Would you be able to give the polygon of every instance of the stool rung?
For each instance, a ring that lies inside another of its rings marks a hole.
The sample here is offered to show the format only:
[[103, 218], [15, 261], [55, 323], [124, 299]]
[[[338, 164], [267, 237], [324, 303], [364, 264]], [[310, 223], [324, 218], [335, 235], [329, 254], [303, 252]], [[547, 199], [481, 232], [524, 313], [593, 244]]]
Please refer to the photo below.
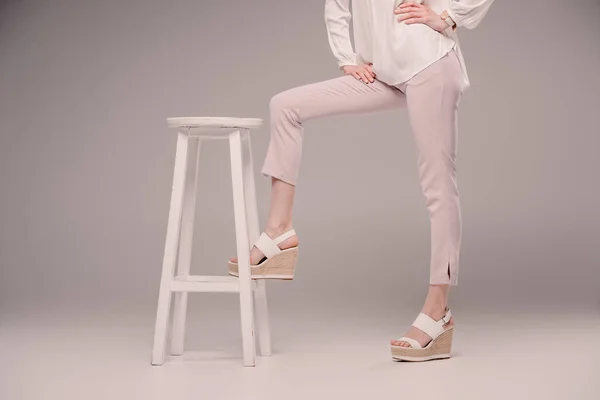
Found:
[[176, 276], [171, 283], [171, 291], [176, 292], [226, 292], [235, 293], [239, 292], [239, 280], [237, 277], [229, 276], [212, 276], [191, 275], [187, 276]]

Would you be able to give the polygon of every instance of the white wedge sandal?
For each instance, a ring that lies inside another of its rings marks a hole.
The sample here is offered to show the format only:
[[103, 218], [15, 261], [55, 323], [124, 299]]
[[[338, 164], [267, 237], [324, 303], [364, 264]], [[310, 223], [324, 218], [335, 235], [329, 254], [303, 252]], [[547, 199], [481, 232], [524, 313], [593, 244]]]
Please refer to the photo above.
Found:
[[444, 326], [450, 321], [451, 317], [450, 309], [447, 309], [444, 317], [436, 321], [424, 313], [420, 313], [412, 325], [430, 336], [433, 339], [423, 348], [418, 341], [414, 339], [406, 337], [402, 337], [396, 340], [408, 342], [412, 347], [395, 346], [391, 345], [392, 358], [396, 360], [409, 361], [423, 361], [439, 359], [446, 359], [450, 357], [454, 328], [454, 326], [444, 330]]
[[[257, 264], [251, 266], [251, 279], [277, 279], [292, 280], [294, 276], [294, 272], [299, 250], [297, 246], [282, 250], [278, 246], [280, 243], [296, 234], [295, 230], [292, 229], [272, 240], [264, 231], [254, 245], [266, 256]], [[229, 261], [228, 266], [229, 274], [235, 276], [239, 276], [237, 263]]]

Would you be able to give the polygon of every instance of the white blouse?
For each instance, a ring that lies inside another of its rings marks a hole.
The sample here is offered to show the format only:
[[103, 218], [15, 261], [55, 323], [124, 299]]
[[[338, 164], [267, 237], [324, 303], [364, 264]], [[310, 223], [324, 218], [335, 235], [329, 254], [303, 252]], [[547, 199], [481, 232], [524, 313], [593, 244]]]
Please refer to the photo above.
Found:
[[[329, 43], [340, 68], [346, 65], [358, 65], [371, 62], [378, 79], [390, 85], [396, 85], [406, 81], [431, 64], [438, 60], [454, 48], [459, 58], [463, 74], [463, 90], [471, 86], [460, 47], [457, 32], [449, 27], [442, 33], [438, 32], [426, 25], [420, 23], [408, 25], [396, 19], [400, 16], [393, 12], [402, 0], [352, 0], [352, 15], [349, 8], [351, 0], [325, 0], [325, 18]], [[425, 4], [439, 14], [445, 9], [458, 26], [470, 29], [475, 28], [483, 18], [494, 0], [425, 0]], [[353, 18], [354, 41], [355, 51], [351, 43], [349, 24]]]

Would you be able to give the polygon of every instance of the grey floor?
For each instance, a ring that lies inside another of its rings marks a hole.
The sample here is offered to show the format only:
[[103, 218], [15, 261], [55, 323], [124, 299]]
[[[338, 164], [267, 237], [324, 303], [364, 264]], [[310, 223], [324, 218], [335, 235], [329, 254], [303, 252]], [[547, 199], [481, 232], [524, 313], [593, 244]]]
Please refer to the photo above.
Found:
[[151, 314], [87, 313], [6, 313], [0, 328], [0, 348], [3, 360], [0, 370], [0, 398], [4, 400], [37, 399], [312, 399], [546, 399], [600, 399], [600, 319], [597, 312], [548, 310], [541, 311], [473, 312], [455, 310], [457, 329], [452, 359], [422, 363], [391, 362], [386, 341], [414, 317], [410, 312], [372, 309], [337, 312], [313, 308], [290, 310], [272, 307], [272, 323], [274, 355], [259, 359], [256, 368], [242, 368], [238, 315], [233, 302], [218, 312], [192, 303], [190, 309], [185, 355], [178, 357], [169, 357], [163, 367], [152, 367], [149, 362], [154, 320]]

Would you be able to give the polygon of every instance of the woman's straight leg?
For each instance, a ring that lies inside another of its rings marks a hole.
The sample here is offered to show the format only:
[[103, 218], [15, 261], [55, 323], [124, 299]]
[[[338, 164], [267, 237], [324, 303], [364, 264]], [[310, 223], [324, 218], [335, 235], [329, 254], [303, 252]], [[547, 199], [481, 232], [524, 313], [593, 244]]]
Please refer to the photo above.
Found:
[[457, 179], [457, 169], [456, 164], [458, 141], [457, 118], [458, 105], [462, 94], [460, 83], [460, 66], [455, 54], [453, 51], [399, 87], [406, 93], [409, 117], [417, 150], [418, 171], [422, 190], [430, 217], [431, 237], [430, 285], [456, 285], [458, 281], [459, 258], [462, 230], [461, 212]]
[[[459, 256], [462, 230], [461, 213], [458, 190], [456, 161], [458, 140], [457, 121], [458, 104], [462, 95], [460, 65], [455, 53], [451, 52], [406, 82], [397, 86], [406, 94], [409, 117], [416, 145], [419, 177], [430, 219], [431, 240], [430, 285], [422, 312], [437, 321], [446, 314], [450, 286], [458, 283]], [[406, 336], [416, 340], [424, 347], [432, 338], [412, 325]], [[409, 347], [410, 343], [400, 340], [392, 340], [391, 345]], [[452, 318], [443, 328], [448, 329], [455, 324]]]

